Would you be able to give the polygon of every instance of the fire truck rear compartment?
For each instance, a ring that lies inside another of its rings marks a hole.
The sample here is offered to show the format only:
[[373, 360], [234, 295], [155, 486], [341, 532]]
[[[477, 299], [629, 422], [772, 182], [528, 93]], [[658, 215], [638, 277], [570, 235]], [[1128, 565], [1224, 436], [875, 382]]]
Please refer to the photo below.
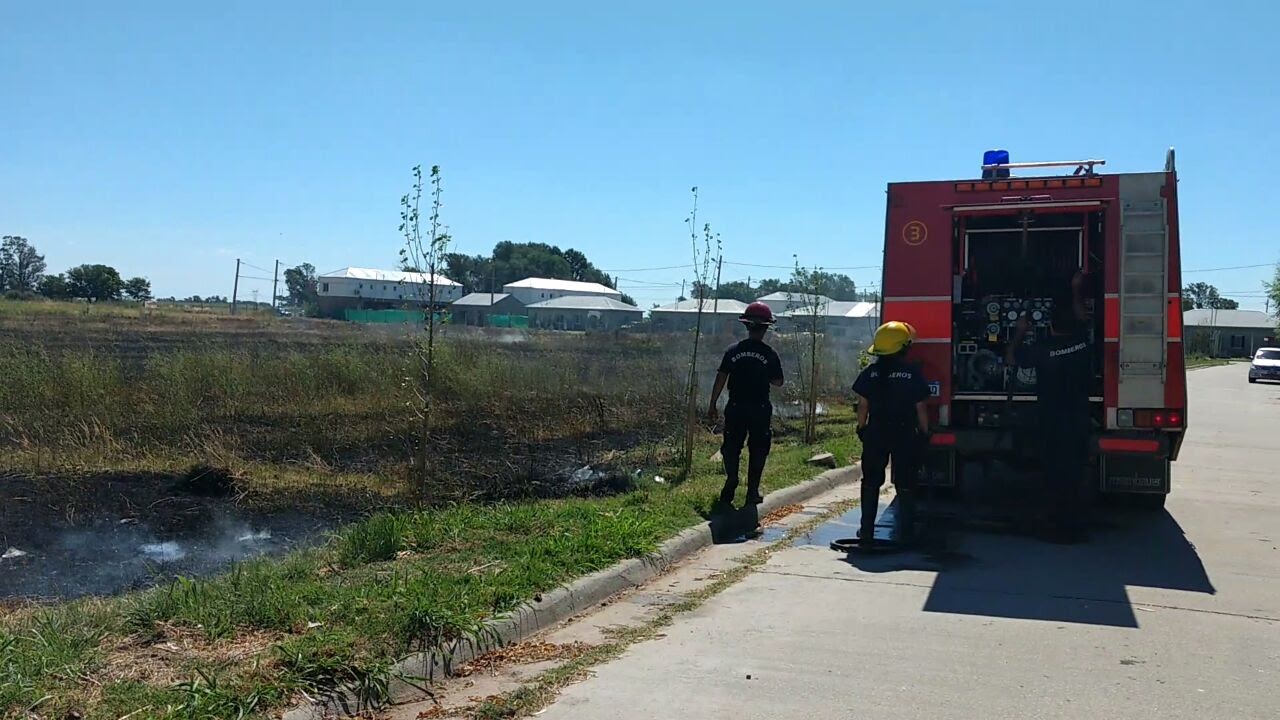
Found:
[[[1071, 302], [1071, 279], [1078, 270], [1086, 270], [1091, 280], [1084, 285], [1086, 306], [1092, 318], [1084, 330], [1093, 347], [1095, 423], [1102, 424], [1102, 314], [1092, 312], [1095, 305], [1101, 307], [1100, 282], [1104, 255], [1102, 247], [1104, 212], [1095, 209], [1084, 212], [1023, 212], [973, 217], [957, 215], [953, 226], [954, 264], [951, 427], [958, 428], [1032, 429], [1036, 381], [1034, 370], [1005, 365], [1005, 352], [1014, 335], [1019, 316], [1025, 313], [1032, 324], [1026, 342], [1030, 347], [1048, 340], [1054, 306]], [[1022, 445], [1010, 437], [991, 439], [998, 445]]]

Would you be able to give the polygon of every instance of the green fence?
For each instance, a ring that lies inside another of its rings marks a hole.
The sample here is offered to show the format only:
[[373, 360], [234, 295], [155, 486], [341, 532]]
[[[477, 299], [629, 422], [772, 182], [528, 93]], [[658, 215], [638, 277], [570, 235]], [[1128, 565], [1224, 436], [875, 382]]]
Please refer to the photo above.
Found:
[[491, 327], [527, 329], [529, 326], [529, 317], [522, 315], [489, 315], [487, 324]]
[[[379, 310], [348, 309], [344, 311], [344, 318], [351, 322], [369, 324], [408, 324], [421, 325], [425, 324], [425, 312], [418, 310], [399, 310], [395, 309]], [[437, 312], [435, 320], [440, 323], [449, 323], [450, 315], [445, 312]]]

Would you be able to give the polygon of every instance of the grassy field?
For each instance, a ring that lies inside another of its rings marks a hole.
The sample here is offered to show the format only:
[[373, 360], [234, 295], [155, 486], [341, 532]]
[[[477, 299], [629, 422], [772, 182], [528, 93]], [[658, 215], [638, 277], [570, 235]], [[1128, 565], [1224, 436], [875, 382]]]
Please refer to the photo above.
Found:
[[[450, 480], [448, 498], [425, 498], [413, 493], [405, 475], [414, 435], [411, 343], [403, 335], [323, 322], [160, 313], [19, 303], [0, 306], [0, 387], [0, 499], [23, 512], [5, 514], [0, 529], [10, 540], [42, 526], [79, 526], [93, 519], [182, 524], [220, 504], [284, 512], [317, 512], [342, 525], [327, 542], [278, 557], [249, 560], [211, 578], [171, 580], [144, 591], [51, 604], [9, 603], [0, 613], [0, 711], [4, 716], [109, 718], [266, 716], [304, 693], [314, 696], [340, 684], [362, 687], [373, 700], [385, 689], [390, 665], [400, 656], [478, 632], [483, 621], [581, 574], [648, 552], [669, 535], [704, 519], [721, 483], [711, 433], [700, 434], [697, 466], [685, 483], [655, 482], [654, 477], [672, 478], [686, 358], [682, 339], [520, 335], [482, 338], [447, 331], [442, 351], [436, 425], [429, 441], [434, 472]], [[801, 420], [777, 420], [765, 490], [796, 483], [815, 473], [803, 461], [819, 447], [846, 459], [856, 451], [848, 410], [834, 396], [816, 447], [799, 444]], [[192, 466], [212, 469], [232, 482], [232, 497], [176, 507], [168, 478], [182, 478]], [[702, 362], [708, 382], [724, 343], [711, 341]], [[566, 481], [586, 465], [602, 478], [583, 485]], [[832, 367], [830, 388], [846, 382]]]
[[[708, 436], [698, 451], [699, 460], [691, 479], [674, 487], [645, 477], [634, 490], [610, 497], [455, 505], [447, 508], [378, 514], [344, 528], [329, 544], [281, 558], [245, 562], [221, 577], [179, 581], [141, 593], [106, 599], [86, 599], [50, 607], [29, 606], [10, 609], [0, 625], [0, 707], [13, 714], [32, 708], [40, 717], [116, 718], [141, 710], [135, 717], [197, 718], [265, 715], [303, 694], [321, 695], [339, 683], [363, 688], [372, 703], [382, 698], [392, 662], [413, 651], [432, 648], [457, 637], [475, 637], [483, 621], [575, 577], [648, 552], [669, 535], [705, 519], [722, 481], [718, 466], [709, 459], [715, 444]], [[822, 422], [820, 443], [812, 448], [784, 439], [769, 459], [765, 491], [807, 480], [815, 471], [803, 461], [819, 447], [847, 459], [857, 449], [844, 412]]]

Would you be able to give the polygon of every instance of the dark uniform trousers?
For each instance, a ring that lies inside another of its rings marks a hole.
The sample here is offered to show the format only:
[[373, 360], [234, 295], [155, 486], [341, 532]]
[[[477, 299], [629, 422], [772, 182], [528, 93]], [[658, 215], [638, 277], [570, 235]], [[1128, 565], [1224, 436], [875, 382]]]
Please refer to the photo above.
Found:
[[912, 426], [878, 426], [872, 421], [859, 436], [863, 440], [861, 499], [861, 537], [873, 536], [879, 501], [879, 494], [886, 480], [886, 469], [891, 460], [893, 465], [893, 478], [898, 500], [898, 508], [895, 526], [909, 534], [914, 523], [917, 488], [917, 477], [923, 446], [921, 438]]
[[758, 497], [761, 480], [766, 461], [771, 448], [771, 430], [772, 404], [767, 401], [760, 403], [736, 403], [731, 400], [724, 410], [724, 427], [721, 453], [726, 474], [726, 481], [720, 498], [727, 503], [732, 500], [738, 484], [740, 459], [744, 444], [748, 446], [749, 453], [747, 477], [747, 498]]
[[1052, 523], [1063, 529], [1076, 529], [1081, 521], [1082, 490], [1089, 454], [1090, 424], [1086, 420], [1079, 422], [1048, 423], [1043, 425], [1042, 454], [1046, 486], [1044, 494], [1045, 514]]

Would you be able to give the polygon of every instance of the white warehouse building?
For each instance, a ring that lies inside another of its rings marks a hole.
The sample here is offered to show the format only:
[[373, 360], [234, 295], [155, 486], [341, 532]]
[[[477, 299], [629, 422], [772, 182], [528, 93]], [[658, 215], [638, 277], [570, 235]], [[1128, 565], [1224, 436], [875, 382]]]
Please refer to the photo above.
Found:
[[[321, 313], [328, 316], [340, 316], [345, 309], [390, 309], [426, 303], [430, 292], [429, 275], [423, 273], [353, 267], [347, 267], [317, 276], [317, 293]], [[462, 286], [438, 273], [435, 277], [436, 306], [447, 305], [462, 296]]]
[[601, 284], [596, 283], [538, 278], [533, 277], [504, 285], [503, 292], [512, 296], [522, 304], [526, 306], [545, 301], [568, 296], [588, 296], [603, 297], [620, 301], [622, 296], [620, 292]]

